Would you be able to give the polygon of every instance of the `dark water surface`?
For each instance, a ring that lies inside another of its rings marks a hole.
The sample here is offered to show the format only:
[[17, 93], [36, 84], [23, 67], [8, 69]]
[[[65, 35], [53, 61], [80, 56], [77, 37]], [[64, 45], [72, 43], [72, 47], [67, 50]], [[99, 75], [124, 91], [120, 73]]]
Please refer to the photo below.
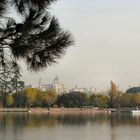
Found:
[[123, 114], [101, 115], [84, 115], [80, 114], [66, 115], [48, 115], [46, 114], [42, 115], [36, 114], [36, 115], [25, 113], [0, 113], [0, 140], [140, 140], [140, 117], [135, 117], [129, 114]]

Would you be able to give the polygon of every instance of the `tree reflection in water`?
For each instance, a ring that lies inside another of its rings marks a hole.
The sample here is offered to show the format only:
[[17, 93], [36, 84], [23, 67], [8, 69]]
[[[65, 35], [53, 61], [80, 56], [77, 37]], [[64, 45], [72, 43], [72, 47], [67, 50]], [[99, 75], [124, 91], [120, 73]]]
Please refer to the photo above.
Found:
[[79, 126], [85, 126], [88, 124], [93, 125], [91, 126], [98, 125], [109, 124], [111, 129], [111, 140], [116, 140], [116, 128], [120, 126], [140, 126], [140, 117], [134, 117], [130, 114], [108, 114], [110, 115], [104, 114], [49, 114], [38, 114], [18, 113], [1, 113], [0, 116], [0, 139], [6, 139], [8, 135], [8, 133], [13, 133], [13, 139], [16, 140], [19, 136], [22, 137], [22, 132], [28, 128], [29, 129], [43, 127], [50, 128], [54, 128], [58, 126], [58, 125], [67, 126], [74, 126], [72, 125]]

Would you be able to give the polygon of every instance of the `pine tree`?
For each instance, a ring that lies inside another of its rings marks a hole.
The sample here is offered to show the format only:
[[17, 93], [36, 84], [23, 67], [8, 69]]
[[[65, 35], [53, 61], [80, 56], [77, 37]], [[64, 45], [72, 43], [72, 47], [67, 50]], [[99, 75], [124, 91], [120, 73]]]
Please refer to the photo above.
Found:
[[[69, 46], [73, 44], [73, 40], [71, 35], [68, 31], [64, 31], [60, 26], [58, 20], [58, 19], [51, 15], [48, 11], [49, 7], [52, 3], [56, 1], [57, 0], [12, 0], [6, 1], [8, 0], [3, 0], [0, 4], [1, 21], [0, 36], [0, 44], [1, 64], [5, 62], [5, 52], [9, 51], [10, 53], [10, 60], [12, 56], [13, 58], [12, 62], [16, 58], [17, 60], [21, 59], [25, 60], [26, 63], [29, 69], [32, 70], [37, 71], [47, 67], [53, 63], [55, 63], [57, 59], [61, 58], [62, 54], [64, 54], [66, 50]], [[10, 17], [7, 17], [8, 8], [6, 7], [15, 7], [17, 13], [21, 20], [21, 22], [17, 23], [14, 18]]]
[[[60, 26], [57, 18], [53, 16], [49, 13], [49, 6], [57, 0], [1, 0], [0, 3], [0, 68], [1, 72], [4, 72], [4, 76], [6, 77], [5, 73], [6, 69], [10, 64], [10, 76], [14, 70], [19, 70], [18, 60], [23, 60], [26, 64], [28, 69], [34, 71], [38, 71], [44, 69], [52, 64], [57, 62], [57, 59], [61, 58], [61, 57], [65, 52], [68, 47], [73, 44], [73, 40], [72, 36], [68, 31], [64, 31]], [[15, 18], [9, 16], [9, 10], [15, 8], [16, 18], [21, 19], [17, 21]], [[12, 77], [16, 78], [16, 74]]]

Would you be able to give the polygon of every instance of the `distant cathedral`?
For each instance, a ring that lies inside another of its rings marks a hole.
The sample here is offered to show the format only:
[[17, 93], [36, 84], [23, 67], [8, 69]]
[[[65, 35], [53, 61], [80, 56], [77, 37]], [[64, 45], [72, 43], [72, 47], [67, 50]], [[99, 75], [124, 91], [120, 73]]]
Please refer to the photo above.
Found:
[[62, 84], [57, 76], [56, 76], [52, 84], [42, 85], [43, 90], [46, 91], [50, 89], [55, 89], [55, 90], [57, 93], [58, 94], [68, 93], [70, 91], [63, 85], [65, 84]]
[[65, 85], [61, 83], [57, 76], [56, 76], [52, 84], [53, 88], [56, 90], [57, 94], [68, 93], [69, 92], [68, 89], [64, 86]]
[[58, 94], [60, 94], [62, 89], [62, 85], [59, 80], [57, 76], [56, 76], [52, 84], [53, 88], [55, 89]]

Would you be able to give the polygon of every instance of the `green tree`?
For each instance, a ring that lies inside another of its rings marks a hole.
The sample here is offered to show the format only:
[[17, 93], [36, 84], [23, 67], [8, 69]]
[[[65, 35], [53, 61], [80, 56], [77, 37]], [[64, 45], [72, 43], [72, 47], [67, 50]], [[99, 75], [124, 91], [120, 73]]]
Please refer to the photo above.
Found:
[[68, 94], [61, 94], [63, 95], [58, 95], [57, 102], [58, 106], [63, 107], [69, 107], [69, 100], [70, 100], [68, 96]]
[[33, 88], [28, 88], [24, 90], [26, 99], [26, 105], [27, 107], [31, 107], [34, 106], [36, 99], [37, 93], [37, 89]]
[[95, 106], [93, 107], [97, 106], [96, 101], [96, 96], [97, 95], [93, 94], [89, 96], [88, 101], [89, 106]]
[[60, 106], [64, 105], [62, 106], [66, 107], [82, 107], [88, 105], [88, 98], [86, 94], [85, 93], [75, 92], [71, 92], [73, 93], [59, 95], [57, 100], [57, 104]]
[[57, 94], [55, 90], [53, 89], [51, 89], [47, 91], [44, 96], [44, 101], [49, 107], [55, 103], [57, 99]]
[[109, 100], [108, 96], [101, 94], [96, 94], [98, 95], [92, 94], [94, 95], [90, 95], [88, 101], [89, 99], [89, 105], [92, 106], [102, 108], [107, 108], [109, 105]]
[[26, 105], [26, 97], [23, 91], [18, 92], [20, 93], [15, 93], [13, 94], [14, 102], [14, 107], [25, 107]]
[[136, 106], [140, 106], [140, 93], [137, 93], [134, 98], [136, 105]]
[[110, 83], [111, 84], [111, 88], [109, 92], [110, 106], [110, 107], [114, 107], [114, 101], [117, 93], [117, 89], [115, 84], [112, 80]]
[[10, 71], [10, 67], [6, 66], [5, 65], [3, 70], [2, 68], [0, 71], [0, 91], [2, 98], [3, 105], [5, 108], [7, 104], [6, 101], [6, 96], [8, 96], [8, 94], [12, 92], [10, 82], [12, 77], [11, 76]]
[[21, 91], [22, 89], [23, 91], [24, 86], [25, 88], [24, 82], [20, 80], [21, 77], [20, 68], [16, 63], [13, 65], [11, 66], [15, 68], [14, 69], [12, 68], [13, 69], [9, 72], [11, 72], [10, 75], [13, 75], [10, 82], [12, 92], [15, 93], [17, 93]]
[[125, 107], [135, 107], [136, 106], [135, 95], [133, 94], [125, 94], [121, 97], [122, 99], [122, 106]]
[[117, 88], [116, 84], [112, 81], [110, 82], [111, 86], [111, 87], [109, 91], [109, 95], [110, 107], [120, 108], [121, 97], [123, 93], [117, 89]]
[[120, 109], [121, 108], [123, 103], [122, 96], [124, 93], [120, 91], [117, 90], [116, 93], [114, 100], [113, 106], [116, 108]]
[[[17, 63], [18, 60], [21, 59], [25, 60], [26, 63], [28, 68], [35, 71], [40, 70], [47, 67], [53, 63], [64, 54], [66, 49], [71, 45], [73, 44], [73, 40], [71, 35], [68, 31], [64, 31], [60, 26], [57, 18], [56, 18], [49, 13], [49, 6], [57, 0], [10, 0], [10, 2], [6, 0], [1, 0], [0, 5], [0, 62], [2, 69], [10, 60], [10, 62]], [[11, 8], [14, 8], [16, 13], [16, 18], [17, 18], [21, 19], [17, 22], [13, 17], [13, 15], [10, 17], [9, 13]], [[8, 53], [11, 52], [10, 54]]]
[[37, 90], [37, 93], [35, 102], [35, 106], [40, 107], [44, 106], [43, 105], [44, 100], [45, 96], [46, 93], [42, 92], [41, 90]]
[[102, 94], [96, 96], [96, 101], [97, 107], [102, 108], [107, 108], [109, 105], [109, 98], [105, 95], [100, 95]]
[[6, 98], [6, 102], [8, 107], [11, 107], [14, 103], [14, 97], [13, 99], [12, 95], [7, 95]]

